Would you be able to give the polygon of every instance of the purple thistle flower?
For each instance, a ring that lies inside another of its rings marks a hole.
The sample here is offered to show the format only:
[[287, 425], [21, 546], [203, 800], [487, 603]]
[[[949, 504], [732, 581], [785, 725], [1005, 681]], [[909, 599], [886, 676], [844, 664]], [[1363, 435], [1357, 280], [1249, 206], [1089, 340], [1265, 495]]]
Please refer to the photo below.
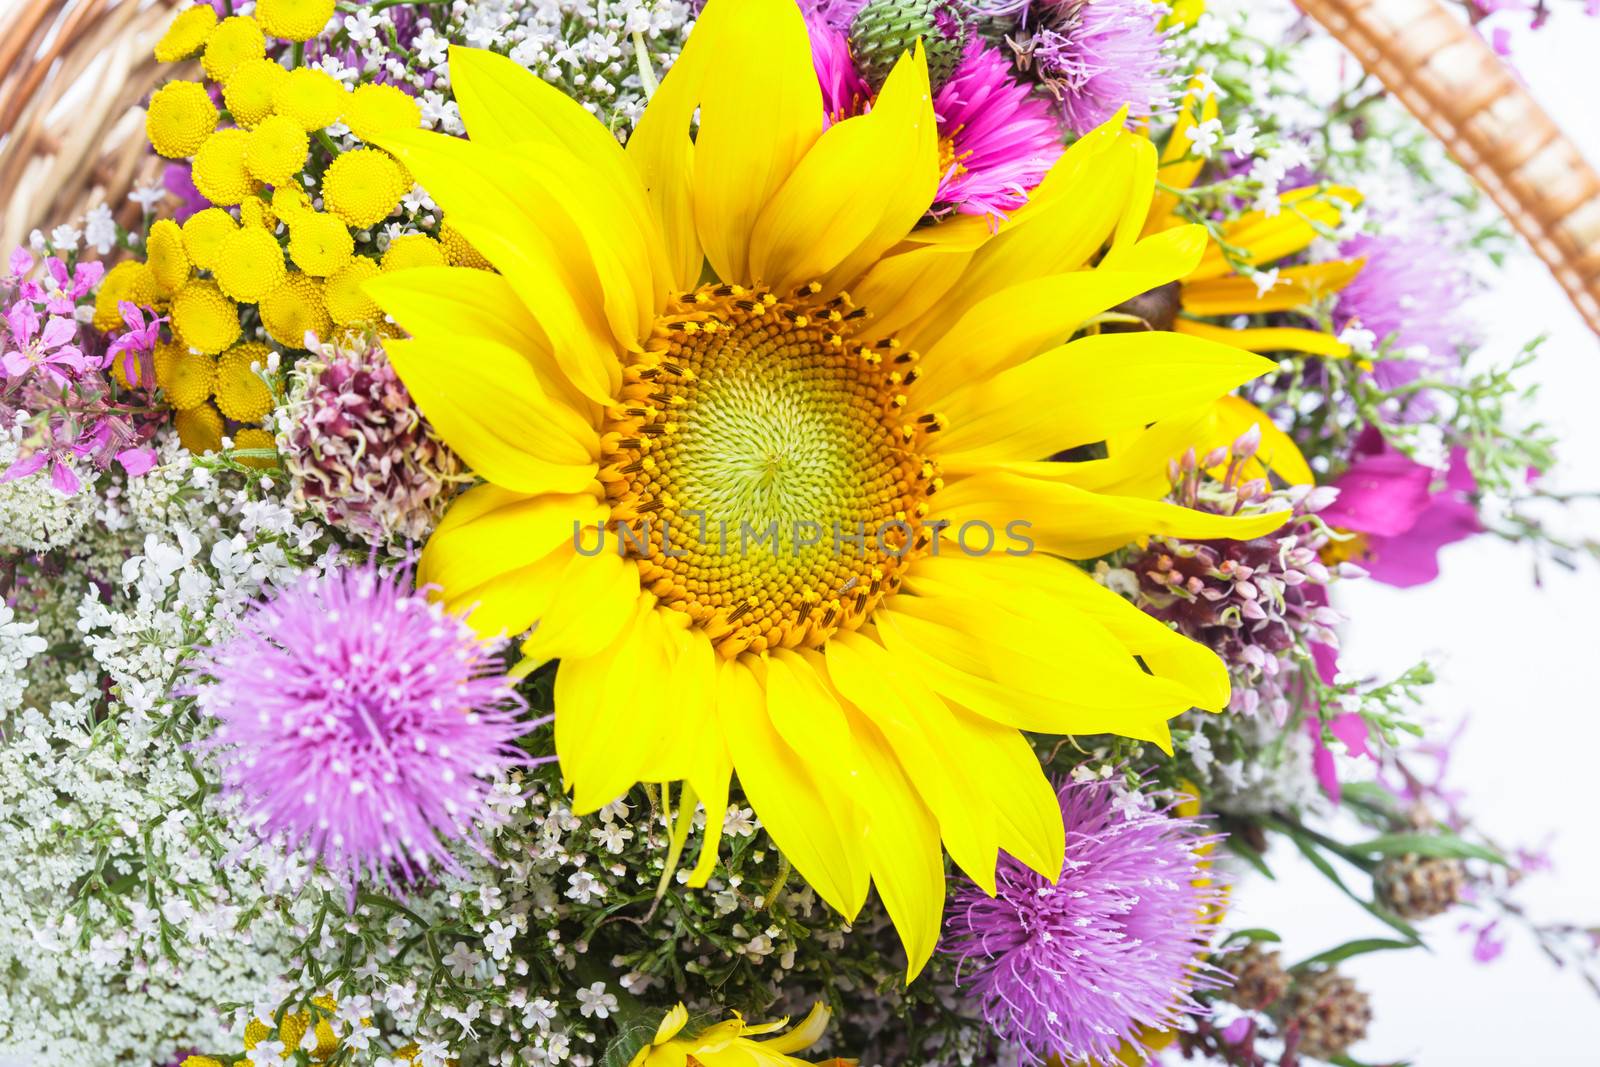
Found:
[[1010, 64], [1002, 51], [974, 40], [952, 78], [938, 92], [933, 103], [943, 142], [950, 156], [935, 199], [939, 205], [952, 205], [962, 213], [999, 215], [1024, 205], [1029, 191], [1036, 187], [1063, 152], [1063, 133], [1047, 102], [1012, 77]]
[[1030, 71], [1057, 100], [1067, 126], [1082, 135], [1111, 119], [1125, 103], [1132, 118], [1144, 117], [1169, 105], [1175, 68], [1165, 49], [1166, 38], [1160, 27], [1163, 10], [1147, 0], [1044, 0], [1021, 4], [1018, 33], [1010, 39], [1020, 68]]
[[1205, 1012], [1192, 991], [1220, 986], [1219, 974], [1202, 961], [1212, 936], [1211, 916], [1222, 895], [1200, 864], [1200, 851], [1220, 838], [1202, 833], [1202, 820], [1176, 815], [1170, 807], [1148, 806], [1151, 797], [1119, 792], [1110, 782], [1066, 782], [1057, 789], [1067, 837], [1060, 879], [1053, 882], [1008, 856], [1001, 856], [994, 898], [965, 880], [953, 891], [946, 917], [946, 951], [959, 958], [958, 984], [978, 1000], [983, 1016], [1001, 1039], [1018, 1047], [1022, 1062], [1113, 1062], [1124, 1043], [1148, 1052], [1140, 1037], [1145, 1028], [1172, 1029], [1184, 1015]]
[[1374, 378], [1387, 389], [1411, 382], [1426, 371], [1443, 369], [1455, 358], [1459, 347], [1472, 343], [1472, 331], [1460, 314], [1460, 306], [1470, 293], [1470, 281], [1459, 268], [1460, 253], [1435, 233], [1387, 233], [1380, 235], [1358, 235], [1339, 246], [1340, 258], [1366, 260], [1361, 270], [1341, 292], [1334, 310], [1334, 322], [1339, 331], [1352, 324], [1373, 333], [1379, 343], [1390, 341], [1395, 355], [1407, 358], [1379, 361], [1374, 368]]
[[512, 741], [548, 720], [521, 720], [522, 704], [496, 659], [466, 624], [412, 590], [408, 575], [381, 577], [370, 564], [304, 576], [249, 609], [233, 638], [204, 654], [196, 669], [210, 679], [195, 687], [203, 709], [219, 721], [215, 733], [200, 746], [219, 754], [226, 791], [238, 796], [265, 840], [282, 833], [296, 844], [308, 844], [330, 870], [348, 877], [352, 888], [362, 875], [412, 880], [434, 865], [453, 871], [452, 839], [476, 843], [474, 823], [487, 817], [488, 778], [528, 761]]

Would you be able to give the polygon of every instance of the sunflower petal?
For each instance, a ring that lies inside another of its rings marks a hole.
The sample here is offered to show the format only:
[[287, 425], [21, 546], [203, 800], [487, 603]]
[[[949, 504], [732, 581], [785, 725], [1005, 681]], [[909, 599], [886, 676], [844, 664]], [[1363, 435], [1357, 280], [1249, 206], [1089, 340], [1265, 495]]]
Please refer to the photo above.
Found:
[[1353, 280], [1365, 263], [1362, 259], [1330, 261], [1280, 270], [1271, 288], [1263, 292], [1252, 278], [1233, 275], [1206, 280], [1187, 282], [1182, 289], [1181, 306], [1186, 313], [1199, 316], [1223, 316], [1239, 314], [1259, 314], [1300, 309], [1341, 290]]
[[[535, 661], [593, 655], [610, 645], [632, 617], [640, 592], [637, 567], [608, 550], [593, 556], [581, 555], [568, 543], [557, 550], [566, 561], [561, 579], [533, 634], [522, 643], [523, 656]], [[583, 544], [591, 544], [596, 530], [583, 531]]]

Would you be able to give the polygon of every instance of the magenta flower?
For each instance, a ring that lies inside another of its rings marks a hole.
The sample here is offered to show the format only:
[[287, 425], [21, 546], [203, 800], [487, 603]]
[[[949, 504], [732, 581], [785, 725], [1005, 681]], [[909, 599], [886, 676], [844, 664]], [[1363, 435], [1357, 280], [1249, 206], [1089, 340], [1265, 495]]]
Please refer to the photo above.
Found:
[[[933, 213], [940, 216], [953, 210], [976, 215], [998, 215], [1021, 206], [1063, 151], [1063, 133], [1047, 102], [1013, 77], [1010, 63], [1000, 50], [975, 39], [968, 47], [958, 68], [934, 98], [944, 166]], [[863, 113], [871, 107], [872, 91], [851, 57], [847, 34], [823, 11], [814, 8], [806, 12], [814, 66], [822, 91], [825, 112], [830, 123]]]
[[1443, 547], [1482, 531], [1483, 527], [1470, 497], [1477, 487], [1463, 447], [1452, 448], [1443, 485], [1435, 485], [1438, 472], [1390, 447], [1377, 430], [1369, 428], [1357, 439], [1356, 458], [1333, 485], [1340, 490], [1338, 499], [1321, 514], [1330, 525], [1363, 535], [1361, 564], [1374, 579], [1402, 589], [1430, 582], [1439, 575], [1438, 554]]
[[1373, 374], [1378, 383], [1389, 389], [1417, 379], [1423, 372], [1447, 367], [1461, 346], [1472, 343], [1472, 330], [1466, 327], [1459, 307], [1470, 293], [1470, 281], [1457, 266], [1460, 253], [1436, 233], [1360, 235], [1342, 243], [1339, 257], [1366, 261], [1358, 274], [1339, 294], [1333, 315], [1338, 330], [1353, 324], [1374, 334], [1379, 343], [1390, 342], [1393, 357], [1376, 363]]
[[110, 367], [120, 357], [124, 376], [129, 383], [142, 386], [154, 385], [153, 351], [159, 341], [161, 325], [168, 320], [164, 317], [157, 317], [152, 309], [146, 319], [145, 310], [128, 301], [121, 301], [117, 306], [128, 329], [112, 340], [108, 348], [105, 366]]
[[1218, 985], [1217, 977], [1199, 958], [1208, 948], [1213, 927], [1206, 915], [1221, 902], [1218, 888], [1197, 884], [1208, 877], [1199, 865], [1199, 849], [1219, 839], [1203, 833], [1201, 821], [1150, 806], [1150, 797], [1125, 793], [1109, 782], [1066, 783], [1058, 791], [1066, 833], [1066, 852], [1059, 879], [1047, 879], [1008, 856], [1000, 859], [995, 897], [966, 881], [954, 890], [947, 910], [945, 951], [959, 959], [958, 986], [975, 999], [985, 1019], [1001, 1039], [1018, 1047], [1023, 1063], [1114, 1062], [1124, 1042], [1149, 1054], [1141, 1039], [1145, 1028], [1171, 1029], [1184, 1015], [1206, 1011], [1191, 994]]
[[65, 263], [56, 256], [44, 260], [46, 275], [42, 281], [26, 280], [21, 281], [18, 294], [25, 300], [44, 305], [45, 310], [52, 315], [72, 317], [79, 302], [89, 295], [104, 275], [104, 264], [98, 261], [86, 261], [78, 263], [69, 275]]
[[1082, 135], [1112, 118], [1126, 104], [1132, 117], [1145, 117], [1170, 104], [1175, 72], [1160, 25], [1164, 9], [1146, 0], [1024, 0], [1000, 6], [1018, 12], [1019, 32], [1012, 40], [1019, 67], [1031, 72], [1054, 97], [1069, 128]]
[[1000, 215], [1020, 207], [1063, 152], [1063, 133], [1048, 104], [1012, 76], [1011, 65], [1000, 50], [974, 39], [953, 76], [935, 96], [934, 107], [947, 156], [946, 169], [937, 193], [935, 215], [952, 208], [967, 214]]
[[9, 342], [0, 358], [0, 366], [9, 382], [16, 383], [36, 370], [59, 387], [65, 387], [88, 367], [83, 353], [76, 343], [79, 324], [73, 319], [52, 315], [41, 325], [39, 314], [31, 303], [19, 300], [4, 315], [10, 334]]
[[193, 181], [190, 163], [179, 161], [168, 163], [163, 172], [163, 184], [167, 191], [180, 201], [174, 215], [174, 220], [181, 224], [194, 214], [212, 205], [198, 190]]
[[488, 817], [489, 780], [527, 761], [513, 741], [543, 721], [522, 720], [522, 703], [491, 653], [464, 622], [412, 590], [408, 576], [381, 577], [371, 565], [307, 575], [256, 604], [241, 621], [235, 636], [207, 653], [195, 667], [209, 679], [196, 688], [203, 707], [219, 724], [204, 747], [219, 754], [225, 784], [268, 839], [281, 833], [294, 843], [308, 845], [329, 869], [347, 877], [352, 887], [363, 875], [410, 881], [435, 866], [455, 870], [451, 841], [477, 842], [476, 824]]

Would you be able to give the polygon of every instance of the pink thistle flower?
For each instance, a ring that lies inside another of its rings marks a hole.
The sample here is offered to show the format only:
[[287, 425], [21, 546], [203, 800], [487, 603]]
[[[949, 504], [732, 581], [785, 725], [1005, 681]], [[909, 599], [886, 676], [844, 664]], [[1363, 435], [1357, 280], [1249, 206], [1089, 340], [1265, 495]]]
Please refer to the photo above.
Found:
[[1365, 260], [1360, 272], [1339, 294], [1334, 310], [1334, 325], [1340, 330], [1353, 324], [1374, 334], [1379, 342], [1389, 342], [1399, 359], [1386, 359], [1375, 364], [1372, 377], [1388, 389], [1416, 380], [1423, 372], [1447, 368], [1462, 346], [1473, 343], [1473, 330], [1460, 313], [1461, 304], [1471, 293], [1471, 281], [1458, 266], [1460, 253], [1438, 234], [1386, 233], [1379, 235], [1362, 234], [1340, 244], [1340, 258]]
[[1145, 0], [1044, 0], [1034, 3], [1025, 2], [1008, 6], [1021, 9], [1018, 34], [1010, 40], [1020, 67], [1031, 72], [1056, 99], [1068, 127], [1084, 135], [1113, 117], [1126, 104], [1132, 117], [1141, 118], [1169, 105], [1175, 72], [1160, 25], [1163, 9]]
[[203, 709], [218, 720], [216, 732], [200, 745], [219, 756], [226, 791], [237, 796], [266, 839], [280, 834], [313, 850], [330, 870], [348, 877], [352, 888], [363, 875], [412, 880], [433, 867], [457, 869], [449, 846], [454, 840], [477, 844], [476, 824], [488, 819], [489, 780], [528, 760], [512, 742], [549, 718], [530, 722], [519, 717], [522, 703], [487, 646], [462, 622], [411, 589], [409, 575], [381, 577], [371, 565], [304, 576], [250, 608], [234, 637], [205, 653], [195, 668], [209, 679], [195, 689]]
[[938, 204], [968, 214], [1002, 215], [1025, 204], [1029, 190], [1037, 186], [1063, 152], [1063, 133], [1048, 104], [1012, 76], [1010, 63], [1000, 50], [974, 40], [955, 73], [935, 97], [934, 106], [948, 163], [935, 199]]
[[1060, 878], [1046, 878], [1007, 855], [1000, 859], [995, 897], [966, 881], [954, 890], [947, 910], [945, 951], [959, 959], [958, 985], [975, 998], [986, 1021], [1004, 1041], [1018, 1046], [1023, 1063], [1115, 1062], [1124, 1043], [1150, 1054], [1140, 1037], [1146, 1028], [1170, 1029], [1185, 1015], [1205, 1012], [1192, 993], [1221, 985], [1220, 976], [1199, 958], [1208, 950], [1214, 926], [1207, 918], [1222, 897], [1200, 865], [1201, 850], [1219, 839], [1203, 833], [1201, 820], [1177, 815], [1137, 793], [1122, 793], [1109, 782], [1066, 782], [1057, 789], [1067, 838]]

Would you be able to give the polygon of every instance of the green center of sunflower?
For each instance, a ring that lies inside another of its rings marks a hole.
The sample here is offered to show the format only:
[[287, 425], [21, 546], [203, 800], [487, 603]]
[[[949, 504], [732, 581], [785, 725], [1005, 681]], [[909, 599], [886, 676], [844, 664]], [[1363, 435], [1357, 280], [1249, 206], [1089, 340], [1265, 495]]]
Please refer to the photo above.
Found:
[[942, 424], [937, 415], [908, 416], [906, 387], [914, 380], [916, 356], [891, 339], [868, 347], [853, 336], [866, 315], [844, 296], [821, 302], [810, 286], [784, 299], [766, 291], [719, 284], [684, 295], [667, 308], [648, 343], [626, 368], [622, 404], [611, 411], [603, 441], [602, 467], [618, 546], [639, 561], [643, 585], [668, 607], [688, 613], [725, 655], [820, 643], [837, 630], [856, 628], [899, 583], [904, 565], [932, 539], [921, 523], [939, 483], [937, 467], [921, 446]]

